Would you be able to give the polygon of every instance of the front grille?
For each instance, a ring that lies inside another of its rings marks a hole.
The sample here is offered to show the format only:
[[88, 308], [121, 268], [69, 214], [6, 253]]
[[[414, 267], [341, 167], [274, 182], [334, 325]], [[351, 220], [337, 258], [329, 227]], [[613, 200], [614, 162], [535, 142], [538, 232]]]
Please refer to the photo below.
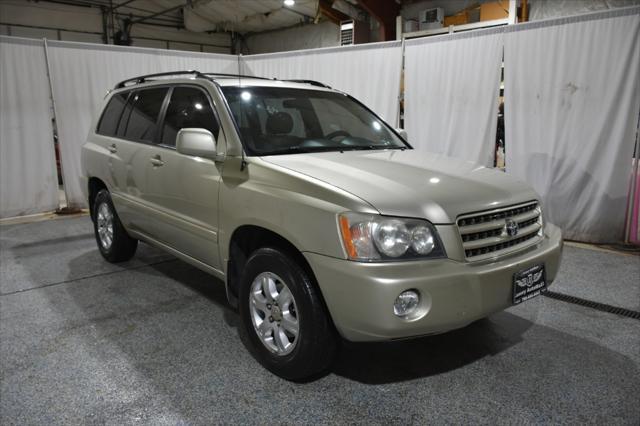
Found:
[[[475, 213], [461, 216], [457, 222], [462, 241], [466, 259], [471, 261], [484, 260], [522, 249], [538, 242], [541, 237], [542, 225], [541, 210], [537, 202], [532, 201], [521, 205], [484, 212]], [[511, 221], [517, 223], [519, 229], [515, 235], [509, 235], [506, 223]]]

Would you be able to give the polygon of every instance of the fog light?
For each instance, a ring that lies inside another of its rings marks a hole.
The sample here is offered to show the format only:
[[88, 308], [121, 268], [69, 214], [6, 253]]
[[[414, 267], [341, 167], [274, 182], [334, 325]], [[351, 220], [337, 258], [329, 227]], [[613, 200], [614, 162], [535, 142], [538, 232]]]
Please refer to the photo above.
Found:
[[394, 303], [394, 314], [400, 317], [404, 317], [408, 316], [414, 312], [417, 308], [419, 304], [419, 295], [417, 291], [412, 290], [408, 290], [401, 293], [396, 299]]

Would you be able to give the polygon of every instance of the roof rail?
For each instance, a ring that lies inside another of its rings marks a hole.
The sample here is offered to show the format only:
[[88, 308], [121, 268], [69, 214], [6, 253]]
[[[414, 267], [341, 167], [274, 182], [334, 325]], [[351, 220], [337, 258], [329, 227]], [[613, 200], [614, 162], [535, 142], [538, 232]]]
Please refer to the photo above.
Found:
[[218, 73], [202, 73], [202, 75], [206, 76], [219, 77], [240, 78], [256, 79], [267, 80], [278, 80], [275, 78], [262, 77], [256, 76], [244, 75], [240, 74]]
[[[204, 78], [210, 80], [216, 77], [240, 78], [245, 78], [267, 80], [278, 80], [275, 78], [270, 78], [237, 74], [221, 73], [205, 73], [195, 70], [188, 70], [184, 71], [177, 71], [149, 74], [135, 77], [121, 81], [115, 87], [115, 89], [123, 88], [127, 86], [127, 83], [140, 84], [145, 82], [152, 78], [168, 76], [187, 75], [193, 75], [197, 78]], [[314, 80], [296, 79], [292, 79], [290, 80], [281, 80], [287, 82], [302, 83], [331, 89], [331, 87], [323, 83]]]
[[127, 83], [131, 83], [138, 84], [142, 83], [146, 81], [150, 78], [166, 76], [177, 75], [192, 74], [198, 77], [202, 77], [206, 75], [196, 70], [189, 70], [185, 71], [178, 71], [168, 72], [149, 74], [131, 78], [120, 82], [114, 87], [117, 89], [125, 87]]
[[304, 83], [320, 87], [331, 89], [331, 87], [321, 82], [315, 81], [316, 80], [298, 79], [291, 79], [287, 80], [282, 80], [282, 81], [298, 83]]

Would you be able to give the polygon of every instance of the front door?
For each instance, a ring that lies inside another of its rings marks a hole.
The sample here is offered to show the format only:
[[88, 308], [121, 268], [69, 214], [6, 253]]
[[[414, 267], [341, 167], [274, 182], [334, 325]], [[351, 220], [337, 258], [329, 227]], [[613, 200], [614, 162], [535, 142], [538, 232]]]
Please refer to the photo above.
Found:
[[220, 143], [222, 133], [211, 102], [204, 90], [196, 86], [177, 86], [172, 89], [163, 122], [159, 130], [160, 134], [157, 145], [150, 147], [146, 167], [145, 201], [158, 210], [159, 228], [155, 233], [156, 238], [175, 249], [215, 268], [220, 269], [218, 246], [218, 196], [222, 165], [208, 159], [180, 154], [175, 149], [176, 137], [179, 130], [183, 128], [203, 128], [209, 130]]

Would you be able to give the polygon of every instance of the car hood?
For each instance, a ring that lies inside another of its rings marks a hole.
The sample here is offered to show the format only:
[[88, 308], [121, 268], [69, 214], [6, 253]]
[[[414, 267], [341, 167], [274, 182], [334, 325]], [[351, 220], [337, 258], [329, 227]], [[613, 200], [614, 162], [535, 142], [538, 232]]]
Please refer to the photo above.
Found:
[[516, 204], [538, 198], [530, 186], [503, 172], [458, 159], [414, 150], [385, 150], [381, 151], [354, 151], [283, 155], [261, 157], [266, 161], [320, 180], [353, 194], [367, 202], [384, 215], [424, 218], [436, 224], [454, 223], [458, 215]]

